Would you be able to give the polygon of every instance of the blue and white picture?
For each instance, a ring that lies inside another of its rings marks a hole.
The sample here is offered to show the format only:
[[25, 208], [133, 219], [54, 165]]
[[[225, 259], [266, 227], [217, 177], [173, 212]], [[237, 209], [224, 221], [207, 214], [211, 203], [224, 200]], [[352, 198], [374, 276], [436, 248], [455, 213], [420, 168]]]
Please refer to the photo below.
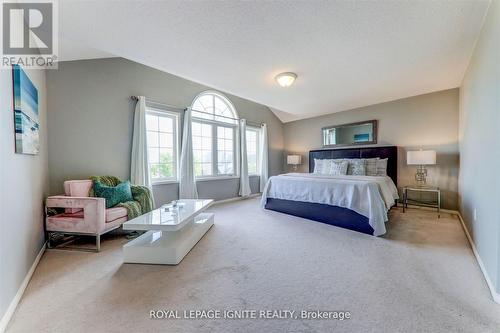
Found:
[[370, 141], [370, 137], [369, 133], [364, 133], [360, 134], [355, 134], [354, 137], [354, 142], [363, 142]]
[[39, 151], [39, 125], [38, 102], [38, 91], [29, 78], [20, 66], [14, 64], [13, 69], [13, 91], [15, 130], [15, 153], [36, 155]]

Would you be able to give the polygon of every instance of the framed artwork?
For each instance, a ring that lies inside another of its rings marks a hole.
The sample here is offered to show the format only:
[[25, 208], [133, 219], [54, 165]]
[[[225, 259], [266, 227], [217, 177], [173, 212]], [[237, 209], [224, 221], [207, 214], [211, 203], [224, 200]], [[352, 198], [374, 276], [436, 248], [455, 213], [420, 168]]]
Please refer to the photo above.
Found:
[[13, 84], [13, 102], [15, 129], [15, 152], [21, 154], [26, 154], [35, 155], [39, 153], [39, 124], [38, 101], [38, 91], [23, 69], [19, 65], [14, 65], [12, 70]]

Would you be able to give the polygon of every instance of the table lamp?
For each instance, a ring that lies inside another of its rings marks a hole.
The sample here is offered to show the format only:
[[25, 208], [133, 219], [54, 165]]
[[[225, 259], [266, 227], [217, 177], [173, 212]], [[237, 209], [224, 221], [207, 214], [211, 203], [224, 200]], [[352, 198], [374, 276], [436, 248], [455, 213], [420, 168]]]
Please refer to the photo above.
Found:
[[426, 184], [427, 169], [424, 167], [427, 165], [436, 165], [436, 152], [433, 150], [420, 150], [416, 151], [407, 151], [407, 165], [418, 165], [417, 170], [415, 176], [415, 180], [417, 181], [418, 185], [422, 186]]
[[288, 155], [287, 158], [287, 164], [293, 166], [293, 171], [297, 171], [297, 166], [301, 164], [301, 155]]

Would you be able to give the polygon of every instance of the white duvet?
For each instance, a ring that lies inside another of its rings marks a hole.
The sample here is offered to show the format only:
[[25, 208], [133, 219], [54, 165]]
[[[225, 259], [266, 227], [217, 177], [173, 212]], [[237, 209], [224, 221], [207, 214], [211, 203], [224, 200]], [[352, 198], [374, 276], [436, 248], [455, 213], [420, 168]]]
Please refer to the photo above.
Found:
[[336, 176], [307, 173], [289, 173], [281, 175], [270, 177], [263, 192], [260, 206], [264, 207], [268, 198], [326, 204], [350, 209], [368, 218], [370, 226], [374, 229], [375, 237], [386, 233], [385, 223], [388, 219], [387, 212], [399, 196], [395, 185], [389, 176], [356, 176], [350, 175]]

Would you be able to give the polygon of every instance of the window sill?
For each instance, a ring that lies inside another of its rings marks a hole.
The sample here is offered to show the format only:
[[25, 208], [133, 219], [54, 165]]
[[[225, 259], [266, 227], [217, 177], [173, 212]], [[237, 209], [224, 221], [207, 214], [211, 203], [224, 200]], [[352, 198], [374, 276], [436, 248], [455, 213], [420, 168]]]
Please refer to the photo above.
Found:
[[202, 182], [207, 181], [222, 180], [237, 179], [240, 177], [238, 176], [207, 176], [209, 177], [204, 177], [198, 178], [197, 177], [196, 182]]
[[171, 184], [176, 184], [180, 182], [177, 180], [161, 180], [163, 181], [158, 181], [152, 182], [152, 186], [160, 185]]
[[[209, 177], [197, 178], [196, 181], [197, 182], [213, 181], [222, 180], [238, 179], [241, 177], [237, 176], [213, 176]], [[162, 181], [157, 181], [152, 183], [152, 186], [170, 184], [177, 184], [180, 182], [177, 180], [166, 180]], [[257, 174], [250, 174], [249, 177], [258, 177], [261, 175]]]

